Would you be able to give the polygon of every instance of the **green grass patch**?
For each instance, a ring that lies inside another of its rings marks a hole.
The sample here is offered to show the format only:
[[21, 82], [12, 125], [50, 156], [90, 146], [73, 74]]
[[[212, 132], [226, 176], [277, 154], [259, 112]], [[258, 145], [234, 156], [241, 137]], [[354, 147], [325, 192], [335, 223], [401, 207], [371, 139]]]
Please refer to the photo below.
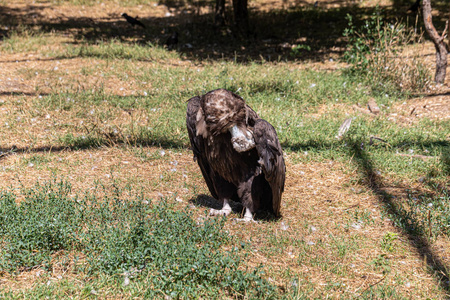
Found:
[[[144, 89], [136, 91], [137, 95], [123, 96], [108, 93], [100, 86], [93, 90], [76, 90], [56, 91], [35, 101], [36, 109], [64, 110], [73, 113], [84, 122], [82, 126], [77, 126], [78, 133], [67, 133], [59, 139], [63, 144], [77, 148], [85, 148], [122, 143], [134, 145], [157, 145], [171, 147], [183, 147], [188, 145], [185, 123], [186, 100], [216, 88], [223, 87], [238, 93], [264, 118], [274, 125], [284, 149], [294, 154], [294, 160], [331, 159], [346, 161], [353, 155], [351, 146], [356, 143], [370, 154], [377, 168], [386, 174], [394, 174], [409, 178], [413, 173], [417, 178], [424, 176], [443, 178], [448, 172], [445, 156], [448, 146], [445, 129], [449, 123], [424, 120], [409, 128], [389, 120], [384, 116], [374, 119], [351, 110], [344, 110], [346, 105], [366, 102], [372, 95], [386, 114], [390, 112], [392, 105], [399, 100], [385, 95], [367, 94], [363, 84], [352, 81], [347, 75], [336, 76], [327, 72], [303, 70], [292, 72], [287, 65], [265, 67], [256, 63], [245, 66], [232, 63], [224, 63], [199, 69], [163, 68], [140, 68], [134, 71], [126, 71], [129, 80], [140, 82], [151, 82], [155, 89]], [[336, 137], [340, 126], [344, 120], [353, 115], [352, 124], [345, 139], [339, 141]], [[126, 123], [105, 126], [125, 110], [130, 116]], [[109, 74], [119, 76], [118, 70], [129, 67], [127, 62], [114, 62], [114, 70], [109, 70]], [[426, 160], [405, 158], [399, 154], [418, 154], [437, 158]], [[135, 124], [137, 120], [145, 119], [145, 124]], [[371, 137], [382, 138], [386, 143], [380, 141]], [[342, 104], [333, 108], [334, 104]]]
[[129, 60], [137, 60], [152, 61], [172, 59], [179, 59], [179, 56], [176, 52], [168, 51], [161, 47], [154, 45], [151, 43], [142, 44], [134, 43], [126, 43], [113, 39], [106, 41], [101, 41], [95, 44], [83, 43], [79, 45], [68, 45], [64, 53], [55, 55], [59, 58], [71, 58], [75, 57], [86, 58], [96, 58], [108, 60], [124, 59]]
[[[96, 191], [82, 195], [72, 195], [71, 187], [67, 182], [54, 180], [43, 184], [38, 184], [28, 189], [21, 189], [18, 196], [9, 191], [3, 191], [0, 195], [0, 244], [1, 248], [0, 271], [12, 273], [38, 267], [50, 269], [57, 263], [71, 264], [70, 259], [63, 262], [53, 259], [55, 253], [63, 251], [74, 253], [74, 272], [95, 278], [97, 284], [102, 276], [107, 276], [110, 285], [122, 284], [130, 289], [139, 285], [141, 293], [133, 295], [147, 297], [160, 297], [165, 296], [187, 298], [205, 297], [209, 298], [234, 297], [242, 294], [248, 297], [274, 297], [276, 289], [262, 278], [259, 269], [242, 271], [240, 248], [231, 246], [229, 251], [223, 248], [231, 243], [231, 238], [223, 229], [225, 219], [216, 218], [197, 223], [188, 210], [176, 211], [165, 201], [153, 204], [149, 200], [137, 195], [130, 189], [116, 189], [110, 194], [99, 186]], [[85, 257], [82, 262], [77, 260], [79, 256]], [[18, 197], [24, 198], [20, 202], [16, 202]]]
[[6, 38], [4, 38], [0, 44], [0, 52], [10, 53], [33, 52], [40, 50], [47, 45], [49, 36], [38, 30], [33, 30], [27, 27], [23, 26], [19, 26], [13, 30], [11, 30]]

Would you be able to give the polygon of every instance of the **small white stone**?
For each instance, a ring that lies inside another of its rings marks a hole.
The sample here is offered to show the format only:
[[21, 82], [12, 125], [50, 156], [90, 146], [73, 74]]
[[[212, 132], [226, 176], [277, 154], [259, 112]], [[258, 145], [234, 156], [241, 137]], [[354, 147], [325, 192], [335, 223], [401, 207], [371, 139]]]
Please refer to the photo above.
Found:
[[128, 286], [130, 284], [130, 280], [128, 276], [125, 275], [124, 279], [123, 286]]
[[280, 223], [281, 227], [281, 230], [286, 230], [290, 227], [287, 225], [283, 222]]
[[351, 226], [352, 228], [357, 230], [361, 229], [361, 224], [359, 223], [353, 223]]

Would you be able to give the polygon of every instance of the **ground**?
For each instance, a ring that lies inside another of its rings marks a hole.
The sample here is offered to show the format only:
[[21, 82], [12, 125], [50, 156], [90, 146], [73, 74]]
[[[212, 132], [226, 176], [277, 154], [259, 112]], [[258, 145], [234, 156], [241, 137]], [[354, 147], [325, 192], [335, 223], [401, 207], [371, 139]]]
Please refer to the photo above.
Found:
[[[108, 187], [118, 184], [137, 186], [151, 199], [167, 197], [180, 209], [188, 206], [199, 219], [209, 207], [195, 206], [198, 195], [209, 194], [188, 145], [184, 126], [174, 129], [167, 134], [181, 137], [181, 143], [173, 147], [157, 142], [133, 146], [127, 143], [127, 136], [133, 137], [133, 126], [158, 127], [170, 122], [162, 111], [167, 108], [163, 102], [155, 104], [155, 108], [140, 106], [130, 108], [108, 105], [113, 98], [132, 99], [147, 96], [143, 91], [166, 91], [160, 82], [147, 81], [141, 71], [156, 69], [163, 75], [164, 70], [181, 68], [195, 72], [205, 72], [216, 63], [206, 59], [229, 55], [227, 47], [223, 50], [198, 40], [202, 48], [197, 54], [186, 45], [191, 41], [184, 37], [179, 56], [172, 53], [146, 59], [129, 59], [121, 52], [121, 62], [95, 55], [66, 57], [60, 53], [75, 51], [84, 43], [88, 44], [116, 35], [121, 41], [144, 40], [162, 44], [180, 18], [189, 25], [196, 16], [204, 16], [212, 11], [212, 6], [184, 5], [184, 9], [160, 3], [140, 4], [124, 7], [113, 1], [88, 5], [60, 2], [56, 3], [20, 1], [14, 4], [0, 4], [1, 13], [14, 17], [14, 22], [38, 26], [45, 33], [33, 34], [27, 28], [12, 41], [5, 38], [1, 45], [0, 64], [0, 124], [1, 130], [0, 187], [16, 189], [22, 186], [29, 187], [56, 177], [66, 179], [72, 184], [74, 193], [93, 189], [99, 182]], [[405, 200], [412, 194], [435, 193], [432, 189], [421, 182], [419, 177], [395, 181], [395, 175], [376, 176], [376, 170], [365, 169], [372, 181], [357, 180], [362, 170], [350, 162], [359, 160], [356, 155], [348, 160], [308, 158], [309, 152], [285, 151], [287, 171], [282, 206], [282, 218], [276, 221], [245, 224], [233, 222], [237, 214], [229, 217], [224, 228], [249, 245], [248, 266], [255, 267], [262, 264], [269, 280], [284, 290], [302, 287], [297, 296], [309, 298], [356, 298], [372, 289], [376, 298], [394, 293], [395, 297], [445, 299], [449, 297], [448, 267], [450, 263], [450, 242], [447, 235], [439, 235], [435, 238], [415, 236], [400, 228], [382, 207]], [[445, 85], [432, 87], [401, 102], [395, 102], [388, 112], [382, 109], [381, 117], [371, 114], [364, 104], [340, 104], [319, 106], [309, 115], [315, 119], [338, 109], [363, 118], [383, 118], [403, 128], [413, 127], [424, 119], [438, 122], [450, 120], [450, 112], [448, 77]], [[45, 282], [40, 279], [41, 269], [37, 268], [15, 275], [0, 273], [0, 288], [25, 291], [40, 283], [57, 282], [65, 277], [73, 281], [76, 276], [55, 268]], [[291, 69], [338, 70], [344, 65], [336, 60], [340, 55], [330, 51], [316, 60], [267, 62], [268, 68], [276, 68], [279, 63]], [[158, 23], [158, 28], [148, 29], [154, 34], [151, 38], [126, 25], [120, 15], [125, 9], [130, 16], [139, 15], [148, 27]], [[105, 95], [105, 106], [94, 104], [82, 105], [65, 96], [64, 91]], [[250, 4], [252, 10], [265, 11], [298, 5], [291, 1], [276, 2], [256, 1]], [[108, 135], [110, 143], [87, 147], [79, 146], [83, 139], [97, 132]], [[430, 43], [425, 43], [421, 54], [431, 69], [434, 49]], [[412, 153], [402, 153], [406, 160], [420, 160], [437, 161], [438, 157]], [[319, 1], [319, 7], [338, 5]], [[81, 138], [74, 142], [70, 140], [71, 134]], [[450, 131], [446, 132], [445, 142], [449, 143]], [[269, 51], [262, 54], [266, 60], [271, 55]], [[178, 80], [167, 78], [163, 84]], [[110, 28], [104, 36], [101, 28]], [[71, 26], [75, 19], [81, 26]], [[8, 35], [8, 29], [1, 28], [3, 34]]]

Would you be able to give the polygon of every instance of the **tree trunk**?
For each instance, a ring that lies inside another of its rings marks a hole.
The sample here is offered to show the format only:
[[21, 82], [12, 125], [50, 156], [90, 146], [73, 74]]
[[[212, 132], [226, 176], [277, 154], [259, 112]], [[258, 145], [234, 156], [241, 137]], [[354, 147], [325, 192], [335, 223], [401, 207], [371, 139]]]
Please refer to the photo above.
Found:
[[215, 13], [215, 25], [217, 26], [221, 26], [225, 25], [225, 0], [216, 0]]
[[248, 36], [249, 30], [248, 10], [247, 8], [248, 4], [248, 0], [233, 0], [234, 20], [238, 30]]
[[446, 74], [447, 62], [447, 50], [446, 45], [444, 39], [445, 34], [447, 30], [447, 25], [441, 37], [432, 23], [431, 6], [430, 0], [423, 0], [423, 14], [425, 27], [428, 34], [433, 42], [435, 46], [436, 52], [436, 65], [435, 82], [440, 84], [444, 83], [445, 78]]

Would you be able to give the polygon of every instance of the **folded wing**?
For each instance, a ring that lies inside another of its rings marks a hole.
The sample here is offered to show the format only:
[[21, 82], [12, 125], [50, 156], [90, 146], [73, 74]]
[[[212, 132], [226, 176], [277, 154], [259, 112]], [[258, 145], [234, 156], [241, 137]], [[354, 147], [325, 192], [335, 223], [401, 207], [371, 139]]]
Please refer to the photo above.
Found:
[[255, 123], [253, 136], [255, 141], [258, 154], [260, 158], [259, 162], [266, 179], [272, 190], [272, 203], [273, 211], [278, 217], [280, 210], [281, 197], [284, 190], [285, 178], [285, 165], [281, 146], [274, 128], [270, 123], [262, 119], [258, 119]]
[[212, 180], [212, 170], [209, 164], [205, 154], [205, 139], [201, 135], [197, 135], [196, 125], [196, 121], [197, 115], [201, 105], [201, 99], [198, 95], [188, 100], [186, 122], [189, 137], [194, 155], [194, 159], [197, 160], [203, 176], [206, 182], [212, 196], [217, 199], [218, 197], [217, 193]]

